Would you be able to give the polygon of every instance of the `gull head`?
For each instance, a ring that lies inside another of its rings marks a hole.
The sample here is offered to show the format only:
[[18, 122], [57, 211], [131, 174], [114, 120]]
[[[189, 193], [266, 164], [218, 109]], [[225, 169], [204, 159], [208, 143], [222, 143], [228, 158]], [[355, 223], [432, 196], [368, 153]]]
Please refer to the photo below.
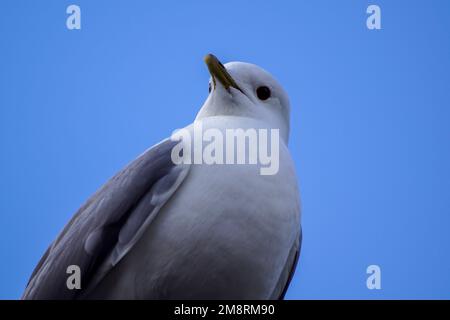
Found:
[[230, 62], [223, 65], [213, 54], [208, 54], [204, 59], [211, 75], [209, 82], [209, 95], [207, 99], [197, 115], [196, 120], [200, 120], [207, 117], [224, 116], [230, 116], [252, 118], [264, 122], [268, 128], [275, 128], [280, 130], [280, 135], [286, 143], [288, 142], [290, 117], [290, 106], [287, 94], [281, 86], [270, 73], [256, 65], [242, 62]]

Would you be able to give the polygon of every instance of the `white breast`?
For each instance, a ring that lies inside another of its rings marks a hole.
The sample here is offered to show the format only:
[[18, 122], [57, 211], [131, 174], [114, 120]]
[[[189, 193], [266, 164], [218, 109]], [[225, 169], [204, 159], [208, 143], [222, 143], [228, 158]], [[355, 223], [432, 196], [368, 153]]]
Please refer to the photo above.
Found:
[[[177, 298], [181, 299], [200, 298], [264, 299], [269, 297], [283, 269], [289, 252], [298, 234], [300, 217], [298, 191], [294, 167], [287, 148], [284, 143], [280, 143], [280, 167], [277, 175], [260, 175], [259, 167], [255, 165], [193, 165], [188, 177], [166, 206], [162, 210], [139, 242], [114, 271], [114, 285], [111, 280], [109, 285], [120, 286], [121, 290], [106, 290], [110, 292], [133, 294], [138, 298]], [[255, 125], [250, 121], [224, 121], [205, 121], [205, 127], [228, 128], [232, 125], [241, 127]]]

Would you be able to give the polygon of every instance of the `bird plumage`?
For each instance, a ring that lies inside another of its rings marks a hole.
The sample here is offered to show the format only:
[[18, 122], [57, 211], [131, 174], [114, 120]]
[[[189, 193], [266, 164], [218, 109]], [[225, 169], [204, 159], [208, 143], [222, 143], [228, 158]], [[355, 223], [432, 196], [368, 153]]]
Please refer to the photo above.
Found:
[[[300, 212], [299, 195], [294, 165], [287, 148], [290, 110], [289, 101], [283, 89], [267, 72], [254, 65], [236, 62], [222, 66], [213, 56], [208, 58], [213, 81], [217, 75], [219, 80], [197, 116], [195, 123], [201, 123], [205, 129], [214, 129], [223, 134], [230, 129], [275, 129], [280, 131], [278, 173], [271, 175], [260, 175], [261, 164], [174, 164], [171, 152], [177, 143], [167, 139], [149, 149], [112, 178], [81, 207], [43, 256], [32, 274], [22, 298], [28, 299], [283, 299], [296, 266], [301, 245]], [[68, 290], [66, 283], [67, 275], [66, 270], [69, 265], [78, 265], [81, 270], [82, 289]], [[259, 101], [255, 90], [261, 85], [266, 86], [264, 95], [273, 94]], [[192, 133], [194, 125], [185, 128]], [[228, 83], [221, 86], [220, 80]]]

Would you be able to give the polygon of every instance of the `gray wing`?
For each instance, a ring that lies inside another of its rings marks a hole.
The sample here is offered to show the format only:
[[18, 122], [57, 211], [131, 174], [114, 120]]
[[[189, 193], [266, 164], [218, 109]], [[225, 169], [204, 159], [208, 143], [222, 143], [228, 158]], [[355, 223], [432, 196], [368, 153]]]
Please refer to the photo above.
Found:
[[272, 295], [271, 299], [283, 300], [295, 272], [298, 262], [300, 254], [302, 242], [302, 230], [300, 227], [300, 232], [299, 236], [294, 244], [291, 249], [283, 271], [280, 277], [277, 285]]
[[[176, 142], [169, 140], [165, 140], [159, 144], [149, 149], [112, 178], [101, 188], [79, 209], [41, 259], [33, 272], [23, 295], [21, 299], [75, 299], [97, 284], [128, 252], [139, 239], [147, 227], [155, 217], [160, 209], [174, 193], [184, 180], [190, 170], [188, 165], [174, 165], [171, 159], [171, 151]], [[77, 265], [81, 271], [81, 290], [69, 290], [66, 284], [67, 278], [71, 275], [66, 273], [69, 265]]]

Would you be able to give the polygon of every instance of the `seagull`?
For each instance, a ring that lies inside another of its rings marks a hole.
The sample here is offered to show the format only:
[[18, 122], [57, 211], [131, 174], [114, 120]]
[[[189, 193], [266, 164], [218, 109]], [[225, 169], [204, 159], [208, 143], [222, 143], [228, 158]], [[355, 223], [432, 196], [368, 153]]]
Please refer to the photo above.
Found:
[[[209, 95], [193, 122], [223, 132], [230, 129], [275, 129], [279, 131], [279, 168], [276, 174], [262, 175], [258, 169], [261, 165], [173, 163], [172, 151], [179, 142], [168, 138], [147, 150], [114, 176], [83, 204], [49, 247], [36, 266], [21, 299], [188, 299], [259, 299], [270, 300], [283, 299], [295, 271], [300, 252], [302, 235], [299, 193], [294, 164], [287, 146], [290, 126], [290, 104], [287, 94], [271, 74], [256, 65], [242, 62], [231, 62], [224, 65], [211, 53], [204, 59], [210, 73]], [[81, 285], [76, 288], [68, 286], [68, 269], [71, 265], [80, 269]], [[184, 128], [192, 133], [192, 124]]]

